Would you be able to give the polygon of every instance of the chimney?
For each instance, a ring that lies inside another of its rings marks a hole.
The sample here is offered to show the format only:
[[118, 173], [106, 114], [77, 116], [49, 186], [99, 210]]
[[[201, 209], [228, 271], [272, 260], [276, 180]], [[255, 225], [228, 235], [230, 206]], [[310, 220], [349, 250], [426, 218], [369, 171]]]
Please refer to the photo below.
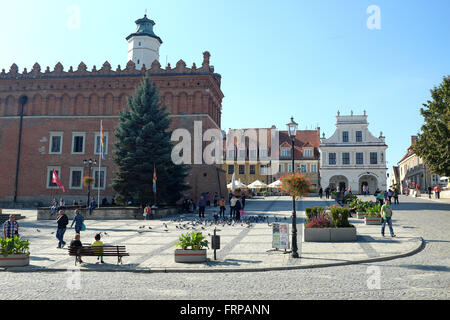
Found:
[[415, 143], [417, 139], [417, 136], [411, 136], [411, 145], [412, 147]]

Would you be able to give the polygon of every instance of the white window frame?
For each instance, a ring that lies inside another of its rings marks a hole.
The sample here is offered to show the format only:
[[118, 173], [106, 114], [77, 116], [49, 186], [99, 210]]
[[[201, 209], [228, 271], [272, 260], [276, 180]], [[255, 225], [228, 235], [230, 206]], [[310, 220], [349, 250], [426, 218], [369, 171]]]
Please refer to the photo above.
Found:
[[[63, 132], [50, 132], [49, 147], [49, 154], [62, 154], [63, 142]], [[58, 152], [52, 152], [52, 149], [53, 137], [59, 137], [61, 138], [60, 147], [60, 151]]]
[[317, 164], [310, 164], [310, 172], [313, 173], [317, 173]]
[[[80, 155], [85, 153], [86, 141], [86, 133], [84, 132], [73, 132], [72, 135], [71, 153], [72, 154], [80, 154]], [[79, 137], [77, 136], [82, 136], [83, 138], [83, 148], [82, 152], [74, 152], [74, 147], [75, 137]]]
[[[70, 177], [69, 188], [75, 190], [82, 190], [83, 188], [83, 181], [84, 171], [84, 167], [70, 167]], [[73, 175], [71, 174], [75, 171], [81, 171], [81, 176], [80, 185], [79, 187], [75, 187], [72, 185], [73, 179], [72, 181]]]
[[305, 149], [304, 152], [304, 157], [312, 157], [313, 155], [313, 150], [311, 149]]
[[264, 159], [268, 157], [267, 154], [267, 150], [265, 149], [260, 149], [259, 152], [260, 159]]
[[[101, 132], [96, 132], [94, 136], [94, 154], [97, 155], [101, 155], [101, 152], [97, 152], [97, 147], [99, 151], [100, 149], [101, 151], [100, 140], [98, 139], [101, 135]], [[105, 155], [109, 154], [108, 153], [109, 136], [109, 132], [104, 132], [104, 136], [106, 141], [105, 146]]]
[[307, 170], [307, 165], [305, 164], [301, 164], [300, 167], [300, 171], [301, 173], [305, 173], [309, 172]]
[[[92, 189], [95, 190], [105, 190], [106, 188], [107, 168], [105, 167], [100, 167], [100, 171], [104, 171], [103, 186], [104, 187], [95, 187], [95, 181], [96, 173], [99, 172], [99, 167], [93, 167], [93, 171], [92, 172], [94, 180], [92, 184]], [[101, 183], [100, 184], [101, 186]]]
[[58, 176], [61, 181], [62, 181], [61, 172], [61, 166], [47, 166], [46, 188], [49, 189], [59, 189], [58, 186], [50, 186], [49, 184], [51, 176], [53, 172], [53, 170], [57, 171]]
[[282, 148], [281, 151], [281, 157], [290, 157], [291, 155], [291, 149], [289, 148]]
[[260, 174], [262, 175], [266, 175], [268, 170], [266, 169], [268, 169], [267, 165], [260, 165]]

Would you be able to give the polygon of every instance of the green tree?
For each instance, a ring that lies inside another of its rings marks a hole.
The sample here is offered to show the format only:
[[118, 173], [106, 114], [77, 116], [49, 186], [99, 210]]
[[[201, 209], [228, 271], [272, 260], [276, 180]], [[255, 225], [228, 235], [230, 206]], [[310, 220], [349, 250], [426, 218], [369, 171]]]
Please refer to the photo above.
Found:
[[425, 124], [421, 127], [421, 131], [414, 146], [414, 150], [416, 154], [423, 158], [431, 171], [436, 174], [443, 176], [450, 176], [450, 76], [446, 76], [440, 86], [431, 90], [432, 101], [428, 100], [423, 106], [425, 107], [420, 109], [421, 114], [424, 118]]
[[183, 191], [190, 189], [185, 183], [188, 167], [184, 165], [175, 165], [170, 158], [173, 146], [169, 129], [171, 121], [168, 117], [167, 107], [161, 104], [156, 86], [146, 76], [132, 98], [128, 98], [128, 104], [129, 110], [125, 110], [120, 113], [119, 125], [115, 132], [116, 141], [113, 159], [117, 167], [116, 175], [111, 185], [117, 193], [116, 201], [123, 203], [131, 198], [138, 201], [143, 205], [154, 202], [153, 183], [154, 168], [156, 168], [157, 179], [156, 198], [158, 204], [173, 204], [180, 199]]

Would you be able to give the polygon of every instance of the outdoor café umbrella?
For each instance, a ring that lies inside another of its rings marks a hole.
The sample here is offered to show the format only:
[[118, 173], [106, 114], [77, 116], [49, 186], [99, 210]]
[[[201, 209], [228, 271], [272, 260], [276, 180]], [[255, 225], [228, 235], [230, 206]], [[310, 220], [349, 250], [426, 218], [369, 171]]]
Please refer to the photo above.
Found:
[[282, 183], [280, 182], [282, 181], [278, 180], [268, 185], [269, 188], [281, 188]]
[[257, 180], [247, 186], [249, 187], [247, 188], [254, 189], [266, 188], [267, 186], [266, 184], [258, 180]]

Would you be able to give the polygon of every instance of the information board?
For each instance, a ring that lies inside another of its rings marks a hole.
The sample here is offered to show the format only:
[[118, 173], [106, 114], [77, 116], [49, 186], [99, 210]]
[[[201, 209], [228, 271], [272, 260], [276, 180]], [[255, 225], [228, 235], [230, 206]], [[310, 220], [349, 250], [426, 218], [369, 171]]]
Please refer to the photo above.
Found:
[[275, 223], [273, 223], [273, 235], [272, 248], [281, 249], [288, 249], [290, 248], [289, 237], [289, 224]]

